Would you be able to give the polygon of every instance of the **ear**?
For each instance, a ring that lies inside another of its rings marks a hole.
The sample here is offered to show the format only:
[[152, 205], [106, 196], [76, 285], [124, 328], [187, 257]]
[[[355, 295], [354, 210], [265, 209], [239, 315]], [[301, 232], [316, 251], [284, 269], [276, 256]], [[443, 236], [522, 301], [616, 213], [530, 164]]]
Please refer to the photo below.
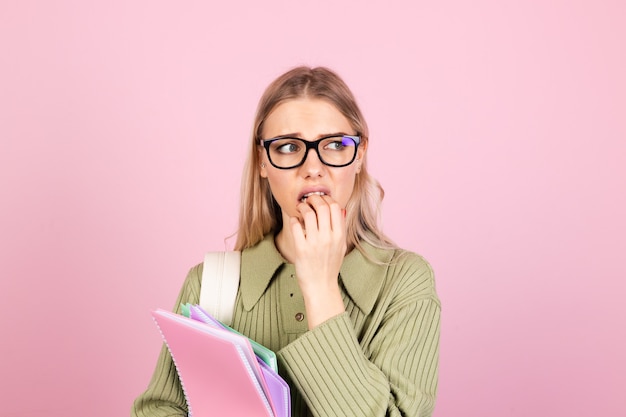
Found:
[[361, 164], [363, 160], [367, 150], [367, 141], [363, 141], [359, 146], [356, 157], [357, 162], [356, 169], [357, 174], [360, 173], [361, 169]]
[[362, 161], [363, 160], [367, 150], [368, 141], [366, 140], [365, 139], [359, 146], [359, 147], [357, 151], [357, 159], [361, 160]]
[[267, 178], [267, 169], [268, 161], [266, 161], [266, 156], [263, 147], [259, 146], [258, 149], [258, 154], [259, 172], [261, 177], [263, 178]]

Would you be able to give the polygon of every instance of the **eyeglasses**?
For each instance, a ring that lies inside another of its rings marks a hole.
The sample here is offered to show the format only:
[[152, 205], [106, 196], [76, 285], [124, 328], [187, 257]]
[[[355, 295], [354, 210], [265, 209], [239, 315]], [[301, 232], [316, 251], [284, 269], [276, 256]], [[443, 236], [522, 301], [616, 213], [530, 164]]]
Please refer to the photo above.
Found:
[[361, 141], [361, 136], [341, 135], [333, 135], [320, 138], [315, 141], [309, 141], [299, 138], [282, 136], [265, 140], [261, 139], [260, 143], [266, 150], [270, 163], [275, 167], [281, 169], [288, 169], [295, 168], [302, 165], [305, 161], [309, 150], [314, 148], [321, 162], [330, 167], [343, 167], [351, 164], [354, 160], [356, 156], [358, 146]]

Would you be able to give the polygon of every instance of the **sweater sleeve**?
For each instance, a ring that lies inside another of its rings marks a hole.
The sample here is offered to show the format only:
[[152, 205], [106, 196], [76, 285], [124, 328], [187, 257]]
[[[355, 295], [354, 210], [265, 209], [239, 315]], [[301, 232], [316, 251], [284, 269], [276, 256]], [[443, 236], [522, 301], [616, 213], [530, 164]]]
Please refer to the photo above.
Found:
[[[131, 417], [186, 417], [188, 410], [184, 394], [174, 363], [165, 343], [161, 349], [153, 375], [146, 390], [136, 398], [131, 409]], [[181, 313], [180, 303], [190, 303], [195, 304], [199, 302], [202, 268], [201, 263], [190, 270], [177, 299], [174, 311], [179, 314]]]
[[376, 336], [365, 346], [361, 346], [348, 313], [342, 313], [303, 335], [278, 352], [281, 362], [295, 385], [302, 394], [314, 416], [325, 417], [355, 415], [366, 417], [391, 416], [423, 417], [431, 415], [434, 408], [437, 387], [440, 304], [432, 286], [432, 294], [413, 297], [401, 296], [402, 300], [388, 306], [376, 332]]

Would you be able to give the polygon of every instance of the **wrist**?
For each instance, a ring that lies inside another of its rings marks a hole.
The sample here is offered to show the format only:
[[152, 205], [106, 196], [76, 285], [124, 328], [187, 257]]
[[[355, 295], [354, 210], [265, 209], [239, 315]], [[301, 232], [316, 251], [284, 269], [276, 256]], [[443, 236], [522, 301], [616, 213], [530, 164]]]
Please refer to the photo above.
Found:
[[305, 293], [303, 290], [304, 302], [306, 311], [309, 330], [311, 330], [329, 319], [334, 317], [344, 312], [345, 308], [342, 295], [338, 285], [333, 288], [329, 288], [324, 291], [319, 291], [315, 293]]

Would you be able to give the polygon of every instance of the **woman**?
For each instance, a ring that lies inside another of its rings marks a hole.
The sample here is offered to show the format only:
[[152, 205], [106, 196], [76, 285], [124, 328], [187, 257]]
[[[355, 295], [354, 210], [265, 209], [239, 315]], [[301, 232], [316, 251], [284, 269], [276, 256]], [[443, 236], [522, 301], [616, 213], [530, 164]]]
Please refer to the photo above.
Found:
[[[241, 279], [234, 310], [232, 327], [276, 352], [281, 373], [292, 389], [292, 416], [430, 416], [434, 407], [437, 384], [440, 303], [436, 295], [432, 270], [423, 258], [398, 248], [380, 231], [376, 220], [383, 191], [367, 171], [365, 161], [369, 141], [367, 126], [352, 94], [343, 81], [329, 69], [298, 67], [282, 75], [267, 88], [258, 105], [250, 151], [244, 173], [236, 250], [242, 250]], [[187, 408], [171, 357], [164, 346], [148, 390], [136, 399], [132, 411], [133, 416], [185, 416]], [[190, 270], [176, 303], [198, 303], [202, 264]]]

